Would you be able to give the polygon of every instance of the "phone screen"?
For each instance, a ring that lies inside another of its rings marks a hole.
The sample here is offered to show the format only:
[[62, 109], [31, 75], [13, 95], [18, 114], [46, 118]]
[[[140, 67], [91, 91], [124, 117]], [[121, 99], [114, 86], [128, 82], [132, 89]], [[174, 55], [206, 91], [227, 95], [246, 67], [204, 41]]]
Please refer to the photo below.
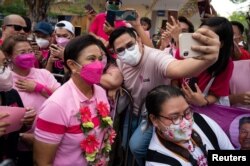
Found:
[[211, 14], [210, 8], [210, 4], [209, 0], [202, 0], [204, 1], [199, 1], [198, 3], [199, 13], [201, 18], [204, 18], [205, 16], [205, 14]]
[[121, 11], [116, 11], [116, 15], [115, 20], [122, 20], [131, 21], [135, 21], [137, 17], [137, 15], [136, 11], [132, 10], [123, 10], [125, 11], [119, 10]]
[[183, 58], [188, 58], [197, 57], [202, 55], [202, 52], [195, 51], [190, 48], [193, 46], [200, 46], [203, 44], [197, 41], [198, 40], [193, 39], [192, 34], [193, 33], [181, 33], [179, 36], [179, 42], [180, 56]]
[[113, 27], [114, 27], [114, 23], [116, 15], [115, 11], [108, 10], [107, 12], [106, 21]]
[[191, 88], [193, 92], [197, 92], [195, 85], [196, 84], [198, 83], [198, 79], [194, 77], [192, 78], [190, 78], [188, 82], [189, 87]]

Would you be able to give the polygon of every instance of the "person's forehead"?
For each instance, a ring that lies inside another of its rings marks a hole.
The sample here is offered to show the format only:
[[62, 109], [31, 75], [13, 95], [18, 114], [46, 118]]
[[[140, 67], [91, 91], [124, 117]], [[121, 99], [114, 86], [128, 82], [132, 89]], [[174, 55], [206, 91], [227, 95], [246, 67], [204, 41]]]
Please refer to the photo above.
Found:
[[181, 29], [182, 28], [189, 28], [188, 24], [187, 24], [184, 22], [180, 22]]
[[244, 129], [248, 129], [250, 132], [250, 123], [245, 123], [241, 125], [242, 130], [244, 127]]
[[114, 46], [115, 48], [118, 47], [126, 45], [128, 42], [136, 40], [134, 38], [127, 33], [125, 33], [123, 34], [117, 38], [114, 42]]
[[167, 116], [173, 114], [183, 113], [188, 107], [189, 109], [189, 106], [186, 101], [182, 96], [177, 96], [179, 97], [174, 97], [167, 100], [163, 102], [161, 106], [162, 110], [162, 115], [166, 115]]
[[24, 19], [20, 17], [21, 18], [17, 17], [15, 17], [11, 18], [8, 22], [8, 24], [18, 25], [22, 26], [26, 26], [26, 23]]
[[61, 35], [65, 34], [70, 35], [71, 34], [67, 29], [63, 28], [58, 28], [55, 30], [55, 34], [61, 34]]
[[240, 28], [239, 30], [238, 26], [234, 25], [232, 26], [233, 28], [234, 33], [240, 33]]
[[29, 49], [31, 48], [30, 44], [27, 42], [20, 42], [16, 43], [16, 45], [14, 47], [14, 49], [18, 51], [18, 50], [22, 50]]

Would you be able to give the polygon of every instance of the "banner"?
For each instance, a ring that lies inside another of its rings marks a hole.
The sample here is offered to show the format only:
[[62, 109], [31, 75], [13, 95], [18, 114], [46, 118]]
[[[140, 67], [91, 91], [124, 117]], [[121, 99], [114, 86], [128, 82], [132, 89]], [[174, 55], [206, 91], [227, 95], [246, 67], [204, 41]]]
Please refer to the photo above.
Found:
[[[241, 146], [239, 142], [239, 123], [242, 118], [246, 117], [244, 123], [248, 123], [249, 124], [249, 128], [245, 130], [250, 132], [250, 110], [250, 109], [246, 109], [233, 107], [229, 107], [220, 105], [209, 105], [211, 106], [201, 107], [194, 107], [194, 111], [200, 113], [207, 115], [209, 117], [218, 123], [219, 125], [225, 132], [229, 137], [231, 141], [236, 148], [240, 148]], [[247, 118], [249, 121], [249, 122], [245, 122]], [[218, 134], [220, 133], [216, 133], [214, 134]]]

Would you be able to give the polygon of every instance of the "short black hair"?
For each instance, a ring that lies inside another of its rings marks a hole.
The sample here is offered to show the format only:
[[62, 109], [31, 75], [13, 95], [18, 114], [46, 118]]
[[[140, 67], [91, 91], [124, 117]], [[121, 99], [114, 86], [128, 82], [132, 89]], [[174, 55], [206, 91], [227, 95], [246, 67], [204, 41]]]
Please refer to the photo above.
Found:
[[144, 22], [147, 24], [148, 24], [148, 26], [147, 30], [149, 30], [151, 27], [151, 19], [150, 19], [147, 17], [143, 17], [140, 19], [141, 25], [143, 21]]
[[229, 63], [229, 60], [231, 56], [231, 51], [233, 47], [233, 29], [231, 24], [228, 20], [227, 18], [221, 17], [210, 17], [212, 18], [208, 18], [204, 19], [201, 25], [202, 26], [206, 25], [207, 26], [211, 27], [215, 33], [219, 36], [220, 42], [224, 43], [223, 44], [220, 49], [219, 54], [218, 60], [211, 66], [207, 69], [208, 73], [211, 75], [216, 76], [223, 72], [225, 70]]
[[135, 39], [136, 39], [136, 37], [135, 30], [132, 28], [125, 27], [121, 27], [116, 29], [110, 34], [109, 41], [109, 43], [110, 47], [114, 48], [114, 43], [116, 39], [122, 35], [127, 33], [128, 34]]
[[188, 32], [191, 33], [195, 32], [194, 31], [194, 26], [191, 21], [189, 21], [186, 17], [182, 16], [179, 16], [178, 19], [179, 22], [182, 22], [188, 25], [189, 29], [188, 27]]
[[28, 32], [31, 32], [32, 28], [32, 23], [30, 18], [26, 16], [22, 16], [22, 17], [25, 21], [26, 25], [28, 29]]
[[238, 27], [239, 30], [242, 35], [244, 32], [244, 28], [243, 24], [237, 21], [231, 21], [231, 24]]
[[239, 120], [239, 129], [240, 129], [242, 125], [246, 123], [250, 123], [250, 117], [248, 116], [249, 117], [244, 117]]
[[64, 59], [65, 63], [64, 63], [67, 69], [71, 72], [69, 67], [68, 67], [66, 62], [70, 59], [76, 61], [77, 61], [78, 58], [81, 51], [89, 46], [94, 45], [96, 45], [106, 53], [106, 51], [105, 47], [102, 42], [91, 35], [82, 35], [84, 36], [79, 36], [71, 40], [70, 41], [65, 48], [64, 53]]
[[161, 109], [162, 104], [166, 101], [174, 97], [180, 97], [180, 96], [184, 97], [184, 95], [182, 91], [178, 88], [174, 86], [166, 85], [161, 85], [153, 89], [149, 92], [148, 93], [146, 97], [146, 108], [148, 112], [148, 115], [152, 114], [153, 115], [156, 117], [157, 117], [160, 115]]

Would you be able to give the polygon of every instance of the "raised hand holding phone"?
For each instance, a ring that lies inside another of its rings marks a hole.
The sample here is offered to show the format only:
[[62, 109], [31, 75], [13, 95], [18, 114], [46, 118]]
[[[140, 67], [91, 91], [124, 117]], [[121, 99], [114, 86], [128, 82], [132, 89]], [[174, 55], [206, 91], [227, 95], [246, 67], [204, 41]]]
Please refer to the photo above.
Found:
[[51, 44], [50, 49], [50, 56], [54, 57], [52, 58], [57, 58], [58, 60], [63, 59], [63, 56], [64, 48], [55, 44]]
[[104, 32], [109, 35], [113, 32], [115, 28], [108, 23], [110, 22], [105, 21], [103, 28]]
[[179, 36], [179, 42], [180, 56], [183, 58], [190, 58], [197, 57], [202, 55], [202, 52], [194, 51], [191, 47], [196, 45], [197, 46], [201, 46], [201, 43], [196, 40], [192, 38], [193, 33], [180, 33]]

